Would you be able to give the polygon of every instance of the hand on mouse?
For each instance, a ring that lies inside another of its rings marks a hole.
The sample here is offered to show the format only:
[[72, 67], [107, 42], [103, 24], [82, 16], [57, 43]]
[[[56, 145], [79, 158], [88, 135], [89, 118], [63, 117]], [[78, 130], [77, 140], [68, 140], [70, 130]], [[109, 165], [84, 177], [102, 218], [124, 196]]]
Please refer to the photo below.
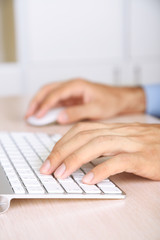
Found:
[[129, 113], [137, 113], [145, 111], [145, 95], [143, 89], [140, 87], [114, 87], [106, 85], [95, 83], [90, 82], [82, 79], [77, 79], [66, 82], [52, 83], [45, 86], [38, 92], [32, 100], [29, 106], [28, 110], [26, 114], [26, 118], [34, 115], [39, 118], [44, 116], [50, 109], [62, 106], [66, 108], [59, 116], [57, 121], [61, 124], [66, 124], [74, 122], [85, 119], [90, 119], [95, 120], [102, 119], [106, 119], [117, 115]]
[[74, 172], [84, 164], [100, 156], [111, 156], [111, 158], [93, 168], [82, 180], [84, 183], [91, 184], [95, 184], [112, 175], [123, 172], [129, 172], [147, 178], [155, 180], [160, 180], [160, 124], [142, 124], [138, 123], [124, 124], [84, 123], [79, 123], [66, 133], [62, 139], [56, 144], [51, 153], [39, 171], [44, 174], [50, 174], [54, 172], [55, 177], [64, 179]]

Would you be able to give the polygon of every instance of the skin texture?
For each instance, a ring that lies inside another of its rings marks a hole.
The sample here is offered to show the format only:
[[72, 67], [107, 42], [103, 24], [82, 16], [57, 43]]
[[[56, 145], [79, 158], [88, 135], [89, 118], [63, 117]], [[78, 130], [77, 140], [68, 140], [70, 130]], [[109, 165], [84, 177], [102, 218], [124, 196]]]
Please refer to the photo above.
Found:
[[95, 184], [112, 175], [123, 172], [133, 173], [140, 176], [154, 180], [160, 180], [160, 125], [156, 124], [143, 124], [139, 123], [125, 124], [117, 124], [91, 123], [78, 123], [56, 144], [51, 153], [44, 164], [41, 168], [41, 173], [48, 174], [54, 173], [55, 177], [64, 179], [84, 164], [100, 156], [110, 156], [110, 159], [103, 162], [92, 169], [82, 180], [84, 183], [91, 184]]
[[36, 94], [29, 105], [28, 110], [26, 114], [26, 119], [30, 116], [35, 115], [39, 118], [43, 117], [50, 109], [55, 108], [61, 106], [66, 107], [64, 111], [60, 113], [57, 121], [61, 124], [66, 124], [76, 122], [82, 120], [88, 119], [92, 120], [107, 119], [113, 117], [117, 115], [133, 113], [139, 113], [145, 111], [145, 95], [141, 87], [115, 87], [96, 83], [92, 83], [88, 81], [81, 79], [74, 79], [67, 82], [52, 83], [45, 86]]
[[[160, 180], [160, 125], [135, 123], [131, 124], [110, 124], [91, 122], [85, 123], [78, 123], [55, 145], [51, 153], [39, 171], [44, 174], [49, 174], [54, 173], [55, 177], [60, 178], [66, 178], [72, 173], [84, 164], [100, 156], [105, 156], [110, 158], [92, 169], [82, 180], [86, 184], [95, 184], [112, 175], [123, 172], [129, 172], [147, 178], [155, 180]], [[30, 104], [25, 118], [35, 114], [39, 118], [43, 116], [52, 108], [61, 106], [66, 107], [64, 111], [59, 114], [58, 121], [61, 125], [87, 119], [93, 120], [106, 119], [118, 115], [134, 113], [144, 113], [146, 107], [145, 94], [142, 88], [138, 87], [115, 87], [89, 82], [82, 79], [75, 79], [67, 82], [53, 83], [45, 86], [35, 95]]]

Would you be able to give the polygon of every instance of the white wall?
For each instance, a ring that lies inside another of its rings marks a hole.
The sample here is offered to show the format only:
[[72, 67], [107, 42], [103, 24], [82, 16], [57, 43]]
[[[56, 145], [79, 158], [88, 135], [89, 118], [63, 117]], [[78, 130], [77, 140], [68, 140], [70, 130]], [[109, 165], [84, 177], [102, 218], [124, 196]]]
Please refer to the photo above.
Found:
[[[14, 6], [16, 26], [17, 54], [18, 59], [17, 64], [13, 65], [11, 70], [11, 65], [5, 66], [0, 64], [0, 94], [23, 93], [28, 93], [32, 94], [42, 85], [51, 81], [58, 81], [75, 77], [83, 77], [92, 80], [112, 84], [136, 84], [156, 82], [160, 82], [160, 0], [83, 0], [79, 1], [71, 0], [14, 0]], [[7, 89], [8, 81], [12, 81], [13, 85], [15, 86], [14, 91]], [[13, 73], [13, 68], [17, 69], [17, 78]], [[3, 72], [6, 71], [6, 76]]]
[[130, 38], [131, 42], [131, 56], [134, 58], [144, 58], [148, 59], [152, 57], [155, 58], [160, 57], [160, 1], [158, 0], [132, 0], [131, 5], [131, 32], [130, 30], [131, 36]]

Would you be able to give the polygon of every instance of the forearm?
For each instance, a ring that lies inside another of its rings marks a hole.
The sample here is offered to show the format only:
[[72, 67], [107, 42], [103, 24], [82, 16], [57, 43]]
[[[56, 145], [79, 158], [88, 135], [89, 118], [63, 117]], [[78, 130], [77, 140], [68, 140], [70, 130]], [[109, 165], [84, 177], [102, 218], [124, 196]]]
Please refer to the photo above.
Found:
[[158, 117], [160, 117], [160, 84], [153, 84], [151, 85], [145, 85], [141, 87], [127, 87], [121, 88], [121, 93], [122, 93], [121, 97], [122, 101], [122, 114], [133, 113], [142, 113], [146, 112], [148, 114]]

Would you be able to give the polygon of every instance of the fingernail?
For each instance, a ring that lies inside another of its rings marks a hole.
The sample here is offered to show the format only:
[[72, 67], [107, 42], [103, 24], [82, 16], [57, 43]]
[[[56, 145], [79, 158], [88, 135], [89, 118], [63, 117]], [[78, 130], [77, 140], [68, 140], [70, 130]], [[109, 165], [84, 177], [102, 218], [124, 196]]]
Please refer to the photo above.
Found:
[[89, 183], [93, 180], [94, 176], [95, 175], [91, 172], [87, 174], [83, 177], [82, 181], [85, 183]]
[[66, 112], [63, 112], [59, 115], [58, 120], [58, 121], [63, 123], [68, 121], [68, 114], [67, 116]]
[[58, 167], [54, 173], [54, 176], [57, 178], [61, 177], [62, 175], [65, 171], [66, 167], [64, 163], [62, 164]]
[[50, 166], [50, 161], [47, 159], [43, 164], [40, 169], [40, 172], [43, 173], [47, 173], [49, 171], [51, 164]]

